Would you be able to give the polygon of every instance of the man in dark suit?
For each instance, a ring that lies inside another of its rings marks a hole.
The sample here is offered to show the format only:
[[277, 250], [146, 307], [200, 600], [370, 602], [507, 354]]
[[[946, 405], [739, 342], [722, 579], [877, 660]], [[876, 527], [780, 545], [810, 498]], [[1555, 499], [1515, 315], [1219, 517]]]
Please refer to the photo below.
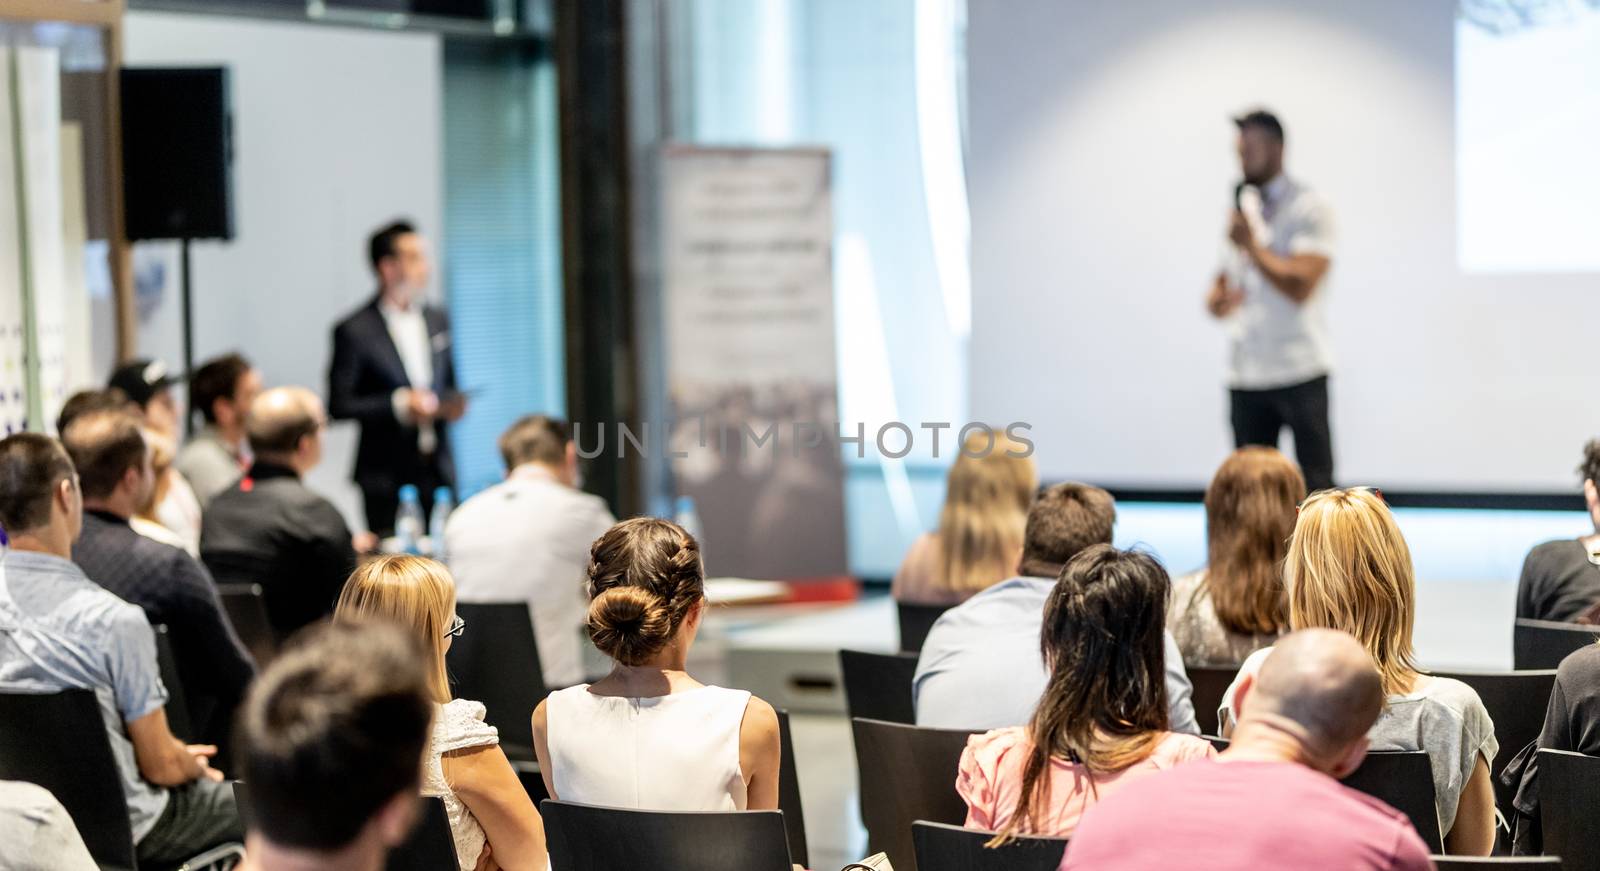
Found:
[[401, 485], [416, 485], [426, 518], [436, 487], [454, 487], [454, 468], [448, 441], [448, 424], [463, 416], [466, 400], [456, 389], [448, 320], [444, 311], [426, 305], [423, 298], [431, 274], [426, 242], [411, 225], [400, 220], [376, 231], [369, 240], [369, 257], [380, 286], [374, 299], [338, 324], [333, 333], [333, 353], [329, 376], [329, 410], [333, 418], [359, 420], [361, 431], [353, 479], [363, 491], [368, 528], [382, 537], [392, 534]]

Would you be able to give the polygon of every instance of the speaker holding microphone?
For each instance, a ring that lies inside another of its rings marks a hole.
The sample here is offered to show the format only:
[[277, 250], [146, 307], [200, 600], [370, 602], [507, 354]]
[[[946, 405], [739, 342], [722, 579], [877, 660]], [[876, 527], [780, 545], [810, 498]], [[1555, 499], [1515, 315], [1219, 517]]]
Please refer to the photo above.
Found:
[[231, 174], [232, 142], [228, 69], [223, 67], [201, 68], [123, 68], [120, 76], [126, 236], [131, 240], [182, 239], [232, 239], [234, 235]]

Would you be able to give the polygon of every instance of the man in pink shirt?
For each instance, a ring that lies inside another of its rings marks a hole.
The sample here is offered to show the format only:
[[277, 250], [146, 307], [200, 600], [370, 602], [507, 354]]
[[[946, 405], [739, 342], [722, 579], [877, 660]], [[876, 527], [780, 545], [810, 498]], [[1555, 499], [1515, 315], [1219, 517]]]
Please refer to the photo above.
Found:
[[1072, 839], [1060, 868], [1129, 871], [1148, 869], [1324, 868], [1417, 871], [1433, 868], [1427, 849], [1404, 815], [1385, 804], [1336, 782], [1360, 766], [1367, 749], [1366, 735], [1385, 702], [1379, 676], [1365, 649], [1349, 634], [1323, 628], [1292, 633], [1279, 641], [1255, 678], [1244, 677], [1240, 685], [1240, 719], [1230, 748], [1215, 760], [1192, 762], [1128, 785], [1087, 812]]

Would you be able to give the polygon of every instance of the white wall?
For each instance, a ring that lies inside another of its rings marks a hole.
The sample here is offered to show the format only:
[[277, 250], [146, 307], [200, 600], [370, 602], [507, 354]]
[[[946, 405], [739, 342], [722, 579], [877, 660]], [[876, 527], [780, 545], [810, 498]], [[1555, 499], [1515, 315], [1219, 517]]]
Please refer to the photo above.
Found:
[[[366, 262], [365, 241], [371, 230], [398, 216], [410, 217], [436, 244], [441, 236], [441, 48], [438, 36], [223, 17], [134, 12], [126, 16], [125, 49], [127, 65], [226, 65], [231, 68], [234, 145], [235, 240], [193, 245], [196, 360], [237, 348], [259, 365], [268, 384], [303, 384], [325, 393], [331, 330], [336, 320], [368, 299], [375, 287]], [[175, 245], [155, 243], [139, 254], [141, 266], [155, 258], [165, 264], [168, 279], [160, 300], [141, 300], [140, 352], [177, 364], [182, 358]], [[330, 432], [326, 460], [311, 482], [340, 503], [354, 524], [361, 518], [354, 486], [347, 481], [353, 460], [355, 427], [340, 423]]]
[[1237, 170], [1230, 115], [1260, 102], [1277, 110], [1287, 127], [1289, 171], [1320, 190], [1336, 210], [1340, 239], [1327, 298], [1337, 360], [1332, 386], [1337, 473], [1342, 482], [1437, 490], [1571, 490], [1583, 440], [1600, 431], [1600, 415], [1586, 399], [1595, 393], [1593, 303], [1600, 281], [1595, 275], [1461, 275], [1456, 255], [1452, 0], [1152, 0], [1113, 4], [1060, 0], [969, 0], [970, 192], [973, 215], [974, 307], [971, 396], [974, 419], [1031, 421], [1042, 474], [1129, 485], [1203, 485], [1231, 445], [1224, 386], [1224, 337], [1200, 305], [1216, 259]]

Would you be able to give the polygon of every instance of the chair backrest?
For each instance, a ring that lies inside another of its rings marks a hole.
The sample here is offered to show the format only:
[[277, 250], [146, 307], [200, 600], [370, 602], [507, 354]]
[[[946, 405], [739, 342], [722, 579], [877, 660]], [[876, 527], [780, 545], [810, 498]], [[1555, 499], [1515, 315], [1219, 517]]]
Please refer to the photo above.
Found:
[[1600, 842], [1594, 838], [1595, 821], [1600, 818], [1600, 759], [1572, 752], [1546, 749], [1538, 751], [1539, 793], [1540, 817], [1545, 853], [1562, 856], [1564, 867], [1572, 871], [1589, 871], [1600, 868]]
[[910, 725], [916, 722], [912, 689], [918, 656], [912, 653], [881, 654], [841, 649], [839, 654], [848, 716]]
[[783, 813], [790, 857], [794, 863], [803, 866], [809, 866], [809, 858], [804, 819], [795, 758], [789, 713], [779, 708], [776, 712], [778, 718], [780, 734], [779, 810]]
[[[442, 798], [435, 796], [422, 797], [416, 824], [405, 842], [392, 850], [386, 858], [385, 871], [434, 871], [457, 868], [457, 859], [447, 811]], [[241, 819], [246, 828], [253, 828], [253, 815], [248, 787], [244, 782], [236, 781], [232, 784], [235, 799]]]
[[1436, 676], [1458, 680], [1470, 686], [1479, 696], [1492, 720], [1495, 736], [1501, 749], [1490, 768], [1497, 806], [1509, 816], [1516, 787], [1500, 784], [1500, 775], [1516, 754], [1539, 736], [1557, 672], [1553, 669], [1520, 671], [1469, 673], [1435, 672]]
[[502, 748], [512, 758], [533, 759], [530, 715], [547, 694], [529, 609], [525, 601], [496, 603], [456, 603], [457, 614], [467, 622], [463, 634], [454, 640], [446, 658], [454, 697], [482, 702], [486, 709], [485, 721], [498, 729]]
[[618, 869], [650, 869], [654, 871], [792, 871], [781, 811], [709, 812], [667, 812], [609, 808], [547, 799], [540, 806], [553, 871], [614, 871]]
[[70, 814], [92, 857], [102, 867], [133, 869], [137, 867], [128, 806], [96, 696], [92, 690], [76, 689], [47, 694], [0, 693], [0, 779], [32, 782], [49, 790]]
[[1600, 638], [1600, 625], [1577, 624], [1519, 618], [1515, 621], [1513, 639], [1513, 667], [1518, 670], [1553, 669], [1568, 655]]
[[158, 667], [162, 682], [169, 696], [165, 709], [169, 729], [174, 736], [185, 741], [195, 741], [196, 735], [187, 696], [177, 668], [168, 626], [164, 624], [154, 624], [152, 628], [156, 637]]
[[275, 656], [281, 642], [271, 624], [265, 604], [261, 587], [253, 583], [222, 583], [217, 585], [217, 591], [221, 605], [237, 635], [255, 660], [258, 668], [263, 668]]
[[915, 653], [920, 651], [926, 638], [937, 619], [952, 605], [936, 605], [916, 604], [897, 602], [897, 609], [901, 651]]
[[1185, 670], [1193, 687], [1192, 701], [1197, 721], [1202, 734], [1215, 736], [1219, 734], [1218, 710], [1226, 690], [1238, 674], [1239, 666], [1186, 666]]
[[862, 818], [868, 834], [868, 852], [886, 852], [897, 871], [914, 871], [916, 865], [910, 825], [918, 820], [959, 825], [966, 820], [966, 804], [954, 789], [960, 757], [971, 733], [966, 730], [933, 729], [853, 717], [852, 725], [857, 765]]
[[1378, 751], [1368, 753], [1361, 766], [1342, 781], [1347, 786], [1379, 799], [1407, 816], [1423, 841], [1433, 853], [1443, 853], [1443, 848], [1432, 771], [1427, 753], [1423, 751]]
[[1432, 860], [1436, 871], [1558, 871], [1563, 868], [1563, 859], [1557, 856], [1509, 856], [1473, 857], [1433, 855]]
[[1056, 871], [1069, 842], [1064, 838], [1016, 837], [1000, 847], [990, 848], [984, 846], [995, 833], [948, 824], [917, 821], [911, 826], [918, 870], [923, 871]]

